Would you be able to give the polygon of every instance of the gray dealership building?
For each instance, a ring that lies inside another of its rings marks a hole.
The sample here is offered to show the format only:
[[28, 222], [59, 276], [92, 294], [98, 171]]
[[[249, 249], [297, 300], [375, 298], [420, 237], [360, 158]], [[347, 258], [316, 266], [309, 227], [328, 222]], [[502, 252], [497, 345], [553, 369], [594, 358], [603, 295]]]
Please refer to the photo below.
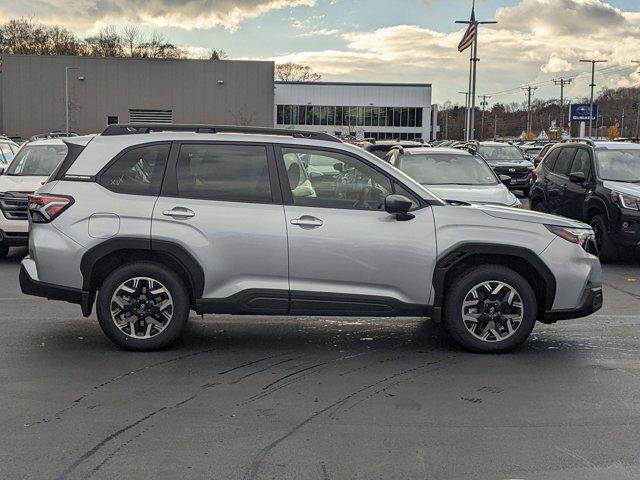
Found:
[[28, 138], [32, 135], [56, 130], [64, 131], [66, 122], [65, 77], [68, 83], [69, 129], [81, 134], [103, 131], [107, 124], [116, 122], [197, 123], [273, 126], [274, 96], [274, 62], [254, 61], [226, 61], [88, 57], [17, 55], [3, 55], [0, 76], [0, 132], [13, 137]]

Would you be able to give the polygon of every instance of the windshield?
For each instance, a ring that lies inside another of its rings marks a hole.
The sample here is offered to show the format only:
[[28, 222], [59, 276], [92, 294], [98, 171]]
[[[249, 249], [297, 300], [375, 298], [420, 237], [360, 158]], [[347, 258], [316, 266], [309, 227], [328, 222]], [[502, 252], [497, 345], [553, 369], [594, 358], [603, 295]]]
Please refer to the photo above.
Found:
[[497, 146], [479, 145], [479, 154], [485, 159], [489, 161], [494, 160], [516, 160], [518, 161], [523, 160], [523, 156], [521, 152], [517, 147], [510, 145], [495, 145]]
[[8, 168], [6, 174], [16, 176], [49, 176], [60, 162], [64, 159], [67, 153], [67, 146], [63, 144], [54, 144], [56, 145], [34, 146], [26, 146], [21, 150], [17, 154]]
[[494, 173], [484, 160], [476, 156], [449, 154], [418, 154], [403, 156], [400, 163], [400, 169], [419, 183], [425, 185], [444, 185], [448, 184], [469, 185], [494, 185], [498, 183]]
[[600, 177], [604, 180], [627, 182], [640, 182], [640, 148], [631, 150], [608, 150], [596, 151], [596, 161]]

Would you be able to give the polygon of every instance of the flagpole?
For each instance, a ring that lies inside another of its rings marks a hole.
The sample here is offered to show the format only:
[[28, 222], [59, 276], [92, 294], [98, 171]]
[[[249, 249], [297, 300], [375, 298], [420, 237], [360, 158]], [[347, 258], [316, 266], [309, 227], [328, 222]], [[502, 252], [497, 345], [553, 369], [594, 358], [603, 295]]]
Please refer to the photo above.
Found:
[[474, 57], [472, 48], [470, 55], [469, 81], [467, 92], [468, 92], [466, 105], [465, 120], [465, 141], [471, 140], [470, 130], [471, 120], [471, 111], [470, 107], [471, 103], [472, 81], [473, 69], [474, 64], [473, 59]]
[[[467, 125], [465, 138], [467, 141], [475, 139], [474, 125], [475, 127], [475, 110], [476, 90], [477, 68], [477, 63], [479, 60], [477, 56], [479, 25], [486, 24], [494, 24], [498, 21], [478, 21], [475, 17], [475, 0], [473, 0], [472, 5], [471, 17], [469, 21], [456, 21], [456, 23], [466, 24], [474, 27], [475, 31], [473, 33], [474, 37], [471, 45], [469, 83], [469, 88], [468, 113], [464, 120]], [[458, 48], [464, 50], [470, 45], [464, 45], [465, 36]]]

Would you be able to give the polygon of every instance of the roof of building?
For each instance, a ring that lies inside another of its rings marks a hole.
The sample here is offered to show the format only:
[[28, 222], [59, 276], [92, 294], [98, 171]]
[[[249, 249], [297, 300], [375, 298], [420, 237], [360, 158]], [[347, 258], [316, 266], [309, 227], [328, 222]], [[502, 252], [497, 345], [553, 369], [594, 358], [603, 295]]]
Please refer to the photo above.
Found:
[[390, 83], [368, 82], [330, 82], [322, 81], [316, 82], [294, 81], [275, 81], [274, 84], [279, 85], [298, 85], [321, 86], [359, 86], [398, 87], [431, 87], [432, 83]]

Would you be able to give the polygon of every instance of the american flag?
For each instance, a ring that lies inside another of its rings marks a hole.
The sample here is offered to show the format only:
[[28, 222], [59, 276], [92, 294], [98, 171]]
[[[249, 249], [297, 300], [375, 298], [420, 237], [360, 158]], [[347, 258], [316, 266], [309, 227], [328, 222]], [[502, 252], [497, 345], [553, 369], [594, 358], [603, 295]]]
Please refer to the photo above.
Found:
[[477, 32], [477, 27], [475, 19], [474, 9], [472, 7], [471, 19], [468, 27], [465, 33], [458, 46], [458, 51], [462, 52], [468, 48], [472, 45], [476, 38]]

